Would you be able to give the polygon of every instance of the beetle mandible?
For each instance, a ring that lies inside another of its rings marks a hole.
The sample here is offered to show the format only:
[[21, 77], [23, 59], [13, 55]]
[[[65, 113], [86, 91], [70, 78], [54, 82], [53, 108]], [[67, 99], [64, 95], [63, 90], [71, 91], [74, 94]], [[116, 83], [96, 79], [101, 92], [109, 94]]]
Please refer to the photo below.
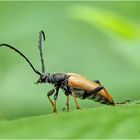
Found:
[[[77, 98], [84, 99], [94, 100], [94, 101], [102, 103], [102, 104], [113, 105], [113, 106], [117, 104], [124, 104], [128, 101], [117, 103], [114, 102], [112, 97], [108, 92], [105, 87], [102, 86], [99, 80], [89, 80], [85, 77], [79, 74], [73, 73], [57, 73], [51, 74], [49, 73], [45, 73], [45, 67], [44, 63], [42, 45], [42, 41], [45, 41], [45, 35], [44, 31], [40, 31], [39, 33], [39, 37], [38, 46], [40, 54], [42, 68], [42, 72], [37, 71], [33, 65], [26, 56], [17, 49], [12, 46], [8, 44], [2, 43], [4, 44], [0, 44], [0, 47], [7, 47], [13, 50], [23, 57], [29, 64], [35, 73], [39, 75], [40, 77], [36, 84], [43, 83], [47, 83], [52, 84], [54, 88], [47, 93], [47, 96], [50, 102], [53, 107], [53, 112], [57, 112], [56, 103], [58, 97], [59, 89], [61, 88], [66, 96], [66, 110], [68, 111], [70, 110], [69, 105], [69, 95], [72, 95], [74, 99], [76, 106], [77, 109], [80, 109], [80, 107], [78, 103]], [[54, 100], [52, 101], [50, 97], [50, 96], [54, 94]]]

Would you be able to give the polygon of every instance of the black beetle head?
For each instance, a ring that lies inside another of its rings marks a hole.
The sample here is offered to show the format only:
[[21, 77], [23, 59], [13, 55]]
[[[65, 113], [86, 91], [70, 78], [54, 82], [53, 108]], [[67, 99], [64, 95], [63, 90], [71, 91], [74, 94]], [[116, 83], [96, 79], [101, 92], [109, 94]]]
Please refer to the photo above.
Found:
[[46, 74], [41, 74], [40, 77], [37, 82], [34, 83], [36, 84], [43, 83], [47, 83], [48, 81], [48, 76], [50, 75]]

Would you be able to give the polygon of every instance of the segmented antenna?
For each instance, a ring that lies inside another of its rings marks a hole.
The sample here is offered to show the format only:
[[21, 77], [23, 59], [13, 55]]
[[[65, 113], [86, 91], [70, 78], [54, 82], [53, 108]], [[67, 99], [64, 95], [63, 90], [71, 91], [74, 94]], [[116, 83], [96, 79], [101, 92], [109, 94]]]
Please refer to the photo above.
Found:
[[8, 44], [0, 44], [0, 47], [4, 47], [4, 46], [9, 48], [13, 50], [22, 56], [29, 64], [33, 70], [36, 74], [41, 75], [41, 73], [34, 68], [34, 67], [27, 57], [24, 56], [20, 51]]
[[41, 61], [42, 69], [42, 73], [45, 73], [45, 68], [43, 56], [43, 52], [42, 41], [42, 37], [45, 42], [45, 35], [44, 31], [40, 31], [39, 34], [39, 39], [38, 44], [39, 42], [38, 46], [40, 53]]

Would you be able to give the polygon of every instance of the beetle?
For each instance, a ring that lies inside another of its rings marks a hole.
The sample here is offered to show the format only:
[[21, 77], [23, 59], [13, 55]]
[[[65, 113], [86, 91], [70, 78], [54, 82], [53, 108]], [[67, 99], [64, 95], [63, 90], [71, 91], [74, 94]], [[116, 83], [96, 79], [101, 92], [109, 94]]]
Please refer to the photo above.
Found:
[[[35, 68], [28, 58], [22, 53], [19, 50], [12, 46], [4, 43], [0, 44], [0, 47], [7, 47], [15, 51], [16, 52], [26, 60], [35, 73], [39, 75], [40, 76], [36, 83], [36, 84], [43, 83], [53, 84], [53, 89], [48, 92], [47, 95], [48, 98], [50, 102], [53, 107], [53, 112], [57, 112], [56, 103], [58, 97], [59, 89], [61, 88], [66, 96], [66, 110], [68, 111], [70, 110], [69, 103], [69, 95], [71, 95], [74, 99], [76, 106], [77, 109], [80, 109], [80, 107], [78, 103], [77, 98], [83, 99], [95, 100], [93, 101], [99, 102], [102, 104], [112, 105], [113, 106], [117, 104], [125, 104], [128, 100], [124, 102], [116, 103], [114, 101], [112, 97], [108, 92], [105, 87], [102, 86], [99, 80], [90, 80], [83, 76], [79, 74], [75, 73], [56, 73], [52, 74], [48, 73], [45, 73], [45, 68], [43, 56], [43, 49], [42, 44], [43, 40], [45, 43], [45, 35], [44, 31], [40, 31], [39, 34], [38, 46], [40, 54], [42, 70], [42, 72], [40, 72], [37, 70]], [[54, 100], [51, 99], [50, 96], [53, 95], [54, 93]]]

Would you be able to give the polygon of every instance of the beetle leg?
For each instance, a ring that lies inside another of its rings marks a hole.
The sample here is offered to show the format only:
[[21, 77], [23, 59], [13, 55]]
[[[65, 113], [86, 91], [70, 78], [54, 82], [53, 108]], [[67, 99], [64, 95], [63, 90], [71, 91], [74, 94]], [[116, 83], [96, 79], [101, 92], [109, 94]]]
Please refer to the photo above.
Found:
[[70, 111], [69, 104], [69, 95], [66, 91], [65, 93], [66, 97], [66, 105], [67, 109], [65, 108], [61, 109], [64, 111], [65, 110], [69, 112]]
[[50, 97], [50, 96], [54, 94], [55, 90], [56, 89], [51, 89], [53, 90], [50, 90], [47, 94], [48, 99], [53, 107], [54, 109], [54, 104]]
[[[57, 112], [56, 106], [56, 102], [58, 95], [58, 90], [60, 89], [56, 88], [56, 94], [55, 91], [55, 89], [50, 90], [47, 94], [48, 99], [52, 105], [54, 109], [53, 108], [53, 112]], [[51, 99], [50, 96], [54, 94], [55, 93], [54, 97], [54, 103]]]
[[54, 108], [53, 112], [55, 112], [56, 114], [57, 110], [56, 105], [56, 101], [58, 97], [59, 86], [58, 88], [57, 86], [56, 91], [56, 92], [54, 96]]
[[65, 96], [67, 97], [66, 103], [67, 109], [68, 112], [70, 110], [69, 105], [69, 95]]
[[[93, 81], [101, 86], [101, 84], [99, 80], [95, 80]], [[103, 87], [104, 92], [107, 94], [108, 94], [107, 90]]]
[[[103, 89], [105, 93], [109, 100], [111, 98], [108, 96], [109, 94], [107, 90], [105, 90], [107, 89], [103, 87]], [[99, 84], [101, 87], [101, 84], [99, 80], [94, 80], [94, 82]]]
[[93, 80], [94, 82], [100, 85], [101, 85], [101, 84], [99, 80]]
[[57, 112], [56, 105], [56, 100], [54, 100], [54, 107], [53, 112], [56, 113]]
[[103, 86], [99, 86], [97, 87], [87, 94], [84, 94], [83, 99], [84, 99], [92, 95], [97, 93], [104, 88]]
[[80, 107], [76, 98], [76, 96], [74, 92], [72, 92], [72, 95], [74, 99], [76, 106], [77, 109], [80, 109]]
[[120, 105], [125, 104], [130, 102], [130, 100], [125, 100], [127, 101], [119, 102], [115, 102], [115, 105]]

